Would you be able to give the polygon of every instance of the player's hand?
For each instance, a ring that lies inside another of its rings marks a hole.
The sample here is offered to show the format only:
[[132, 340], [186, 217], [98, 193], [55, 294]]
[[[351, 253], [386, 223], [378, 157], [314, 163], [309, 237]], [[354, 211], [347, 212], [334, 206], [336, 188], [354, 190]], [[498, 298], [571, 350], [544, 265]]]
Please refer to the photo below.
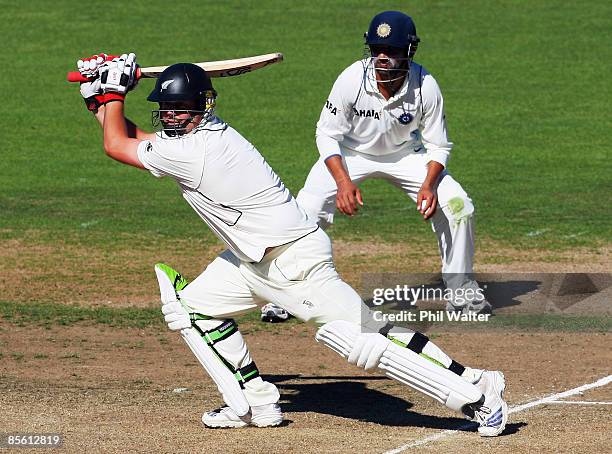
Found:
[[348, 180], [338, 184], [338, 189], [336, 197], [336, 207], [344, 214], [351, 216], [355, 215], [358, 211], [358, 206], [363, 206], [363, 202], [360, 190], [352, 181]]
[[102, 90], [105, 94], [105, 103], [114, 100], [123, 100], [128, 91], [134, 88], [137, 84], [136, 71], [136, 56], [133, 52], [129, 54], [123, 54], [119, 57], [115, 58], [111, 61], [107, 61], [102, 64], [99, 70]]
[[437, 206], [437, 196], [436, 191], [432, 188], [428, 186], [422, 186], [419, 191], [417, 197], [417, 209], [423, 216], [425, 220], [429, 219], [435, 213]]
[[184, 308], [179, 301], [172, 301], [172, 302], [162, 305], [162, 313], [164, 314], [164, 318], [170, 330], [177, 331], [191, 327], [191, 321], [189, 313]]
[[80, 92], [89, 111], [95, 111], [103, 104], [104, 98], [98, 71], [101, 65], [107, 60], [108, 56], [104, 53], [100, 53], [77, 61], [77, 67], [80, 73], [91, 80], [80, 84]]
[[77, 66], [79, 71], [83, 76], [88, 78], [93, 79], [97, 78], [99, 74], [98, 72], [101, 65], [108, 59], [108, 55], [104, 53], [100, 53], [92, 56], [81, 59], [77, 61]]

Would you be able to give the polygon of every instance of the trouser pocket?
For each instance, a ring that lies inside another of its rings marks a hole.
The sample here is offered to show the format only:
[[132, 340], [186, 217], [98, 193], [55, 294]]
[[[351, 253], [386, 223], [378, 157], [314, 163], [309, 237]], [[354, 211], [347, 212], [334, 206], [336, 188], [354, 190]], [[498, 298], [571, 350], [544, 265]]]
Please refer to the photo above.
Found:
[[273, 261], [270, 268], [270, 278], [276, 275], [282, 279], [289, 281], [302, 281], [306, 279], [312, 270], [328, 262], [332, 262], [331, 244], [327, 235], [320, 228], [305, 237], [298, 240], [277, 257]]

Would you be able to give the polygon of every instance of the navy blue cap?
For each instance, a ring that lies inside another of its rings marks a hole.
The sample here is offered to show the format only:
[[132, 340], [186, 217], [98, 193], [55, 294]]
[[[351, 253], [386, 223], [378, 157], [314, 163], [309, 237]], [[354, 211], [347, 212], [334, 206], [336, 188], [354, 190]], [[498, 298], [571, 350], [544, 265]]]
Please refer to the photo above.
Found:
[[372, 19], [368, 30], [365, 36], [367, 45], [383, 45], [401, 48], [405, 48], [420, 41], [416, 32], [416, 27], [411, 17], [399, 11], [386, 11], [378, 14]]

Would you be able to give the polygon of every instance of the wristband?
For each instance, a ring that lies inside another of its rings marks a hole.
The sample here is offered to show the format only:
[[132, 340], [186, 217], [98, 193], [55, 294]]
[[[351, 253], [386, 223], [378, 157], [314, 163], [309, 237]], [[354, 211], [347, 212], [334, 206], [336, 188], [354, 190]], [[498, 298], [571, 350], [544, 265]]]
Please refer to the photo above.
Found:
[[105, 95], [101, 94], [99, 95], [95, 95], [88, 98], [84, 98], [84, 101], [86, 106], [88, 110], [95, 113], [99, 108], [101, 106], [105, 103], [104, 100], [104, 96]]
[[111, 92], [104, 94], [104, 99], [103, 104], [107, 104], [111, 102], [116, 101], [124, 102], [125, 100], [125, 94], [122, 94]]

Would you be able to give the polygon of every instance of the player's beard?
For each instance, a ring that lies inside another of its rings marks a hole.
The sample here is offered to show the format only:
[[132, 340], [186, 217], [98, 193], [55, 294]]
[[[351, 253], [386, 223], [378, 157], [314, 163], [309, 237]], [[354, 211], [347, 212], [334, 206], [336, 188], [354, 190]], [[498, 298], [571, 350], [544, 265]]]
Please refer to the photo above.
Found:
[[[182, 136], [196, 128], [202, 122], [202, 116], [205, 112], [201, 111], [177, 110], [173, 109], [162, 109], [152, 111], [152, 123], [155, 129], [162, 129], [168, 137], [172, 137], [174, 138]], [[189, 117], [183, 119], [179, 119], [171, 116], [169, 117], [165, 117], [164, 112], [189, 113]], [[188, 131], [187, 130], [191, 124], [195, 125]]]
[[409, 64], [410, 60], [407, 58], [402, 58], [400, 59], [388, 57], [380, 59], [377, 57], [372, 57], [373, 65], [376, 72], [376, 76], [377, 82], [385, 84], [401, 84], [397, 81], [403, 81], [409, 72]]

